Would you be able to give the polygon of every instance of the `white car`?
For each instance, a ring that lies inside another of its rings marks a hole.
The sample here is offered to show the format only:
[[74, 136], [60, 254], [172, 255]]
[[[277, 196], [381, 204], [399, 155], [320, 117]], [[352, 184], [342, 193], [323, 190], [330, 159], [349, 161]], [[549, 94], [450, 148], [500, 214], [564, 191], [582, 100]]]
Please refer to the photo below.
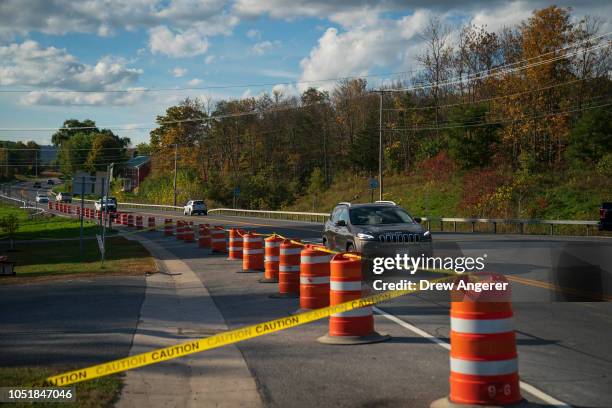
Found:
[[72, 203], [72, 196], [70, 193], [64, 192], [60, 192], [56, 197], [56, 201], [59, 202], [68, 203]]
[[36, 202], [39, 203], [48, 203], [49, 201], [49, 199], [47, 195], [46, 194], [42, 194], [38, 193], [36, 196]]
[[108, 212], [116, 212], [117, 210], [117, 202], [115, 197], [105, 197], [96, 201], [95, 202], [95, 210], [99, 211], [103, 211], [107, 206], [108, 208]]
[[190, 216], [196, 214], [207, 215], [207, 207], [203, 200], [191, 200], [187, 202], [187, 203], [184, 207], [184, 215], [188, 215]]

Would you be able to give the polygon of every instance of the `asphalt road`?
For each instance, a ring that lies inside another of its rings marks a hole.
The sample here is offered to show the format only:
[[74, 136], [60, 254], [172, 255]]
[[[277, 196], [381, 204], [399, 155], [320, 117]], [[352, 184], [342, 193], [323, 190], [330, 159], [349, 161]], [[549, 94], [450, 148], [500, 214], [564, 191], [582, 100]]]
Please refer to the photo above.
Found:
[[[610, 302], [577, 302], [591, 299], [581, 294], [595, 292], [609, 296], [612, 270], [612, 240], [604, 238], [435, 233], [436, 255], [475, 256], [487, 255], [487, 271], [506, 273], [512, 284], [521, 378], [550, 396], [577, 407], [609, 407], [612, 400], [612, 306]], [[239, 344], [251, 370], [260, 384], [265, 401], [272, 406], [380, 406], [416, 403], [440, 397], [448, 392], [448, 351], [414, 333], [410, 326], [448, 342], [449, 323], [448, 302], [438, 296], [418, 293], [395, 300], [380, 307], [395, 318], [394, 322], [382, 316], [376, 318], [377, 328], [393, 334], [394, 341], [378, 345], [331, 349], [317, 344], [314, 339], [325, 332], [325, 324], [321, 322]], [[190, 264], [210, 291], [229, 325], [235, 327], [282, 316], [297, 308], [297, 300], [269, 300], [267, 295], [274, 291], [274, 285], [257, 284], [257, 275], [233, 274], [240, 264], [203, 256], [194, 245], [180, 244], [157, 233], [149, 233]], [[321, 239], [321, 224], [213, 215], [206, 217], [186, 217], [171, 215], [173, 219], [182, 218], [226, 226], [235, 226], [307, 240]], [[168, 213], [146, 210], [140, 213], [168, 217]], [[565, 287], [576, 288], [578, 294], [564, 292]], [[529, 399], [538, 399], [524, 392]]]

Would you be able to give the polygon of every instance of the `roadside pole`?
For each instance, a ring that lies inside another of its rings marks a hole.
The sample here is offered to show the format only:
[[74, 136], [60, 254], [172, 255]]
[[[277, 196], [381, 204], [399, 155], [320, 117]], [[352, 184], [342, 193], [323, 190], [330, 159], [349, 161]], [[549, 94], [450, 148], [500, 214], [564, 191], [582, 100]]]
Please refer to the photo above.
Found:
[[384, 93], [381, 87], [380, 93], [379, 110], [379, 181], [379, 200], [383, 200], [383, 99]]
[[84, 222], [83, 218], [84, 208], [84, 191], [85, 177], [82, 177], [81, 182], [81, 201], [80, 208], [81, 206], [80, 215], [80, 237], [79, 241], [80, 245], [80, 252], [81, 260], [83, 260], [83, 230]]
[[106, 220], [108, 216], [108, 194], [110, 190], [110, 181], [112, 177], [113, 167], [113, 163], [107, 166], [107, 178], [102, 190], [101, 204], [102, 214], [102, 236], [101, 240], [102, 242], [100, 247], [101, 255], [101, 267], [105, 266], [104, 265], [105, 255], [105, 248], [106, 226]]
[[174, 169], [173, 190], [173, 205], [176, 206], [177, 204], [177, 164], [178, 154], [177, 145], [175, 142], [174, 146], [175, 150], [174, 155]]

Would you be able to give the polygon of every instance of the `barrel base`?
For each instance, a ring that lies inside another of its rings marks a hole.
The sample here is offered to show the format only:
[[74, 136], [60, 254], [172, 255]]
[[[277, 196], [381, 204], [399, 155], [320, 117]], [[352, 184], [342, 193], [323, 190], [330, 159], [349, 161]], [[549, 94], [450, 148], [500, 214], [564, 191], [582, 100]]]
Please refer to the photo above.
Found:
[[249, 269], [247, 270], [242, 270], [235, 272], [238, 273], [261, 273], [264, 271], [260, 270]]
[[382, 334], [375, 332], [371, 334], [366, 336], [331, 336], [328, 334], [318, 338], [317, 341], [324, 344], [337, 345], [353, 345], [375, 343], [381, 342], [385, 341], [390, 340], [390, 336], [386, 334]]
[[259, 283], [278, 283], [278, 279], [276, 278], [263, 278], [258, 280]]
[[227, 257], [226, 260], [233, 261], [233, 260], [238, 261], [242, 261], [242, 258], [240, 257]]
[[455, 403], [450, 401], [449, 397], [445, 397], [437, 400], [431, 403], [429, 408], [542, 408], [542, 405], [538, 404], [531, 403], [523, 399], [523, 400], [516, 404], [508, 405], [485, 405], [469, 404]]
[[273, 294], [269, 296], [269, 298], [276, 299], [288, 299], [299, 298], [299, 294], [291, 293], [279, 293], [277, 294]]

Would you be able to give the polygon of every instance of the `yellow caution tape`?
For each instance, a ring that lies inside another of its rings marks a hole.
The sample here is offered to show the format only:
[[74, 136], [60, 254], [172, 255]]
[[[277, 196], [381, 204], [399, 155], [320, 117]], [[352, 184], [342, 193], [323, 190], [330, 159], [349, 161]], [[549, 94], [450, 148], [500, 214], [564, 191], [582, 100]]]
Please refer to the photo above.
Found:
[[[186, 342], [144, 353], [52, 376], [47, 378], [47, 382], [56, 386], [65, 386], [165, 361], [196, 353], [221, 347], [294, 327], [325, 318], [332, 314], [349, 311], [355, 309], [376, 304], [416, 292], [417, 290], [405, 290], [389, 291], [379, 294], [299, 314], [224, 332], [208, 337]], [[446, 277], [432, 281], [435, 282], [450, 279]]]

